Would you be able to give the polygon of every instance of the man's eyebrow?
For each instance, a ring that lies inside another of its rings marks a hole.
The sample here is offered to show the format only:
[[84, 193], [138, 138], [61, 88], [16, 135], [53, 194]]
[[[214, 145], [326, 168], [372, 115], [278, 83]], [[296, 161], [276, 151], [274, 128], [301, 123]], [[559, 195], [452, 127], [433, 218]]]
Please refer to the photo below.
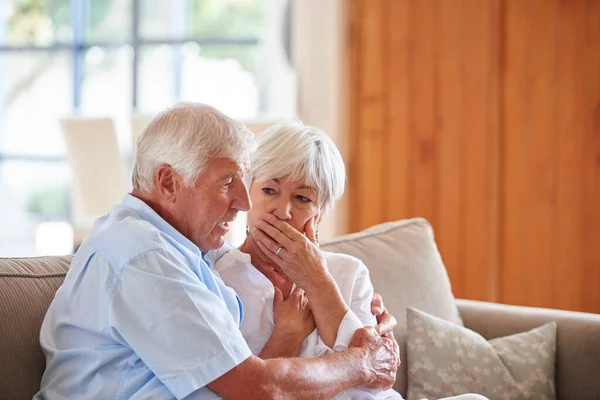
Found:
[[231, 179], [245, 176], [243, 171], [235, 171], [237, 172], [232, 172], [228, 173], [225, 175], [223, 175], [221, 179], [225, 180], [226, 179]]
[[229, 174], [222, 175], [220, 178], [220, 180], [225, 180], [232, 179], [238, 174], [232, 173], [227, 173]]

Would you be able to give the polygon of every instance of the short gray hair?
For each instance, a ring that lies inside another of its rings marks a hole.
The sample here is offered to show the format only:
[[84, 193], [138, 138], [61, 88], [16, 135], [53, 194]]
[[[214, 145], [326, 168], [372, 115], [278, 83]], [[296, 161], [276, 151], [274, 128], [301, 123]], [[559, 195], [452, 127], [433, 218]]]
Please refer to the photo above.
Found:
[[319, 204], [323, 210], [327, 210], [334, 205], [344, 192], [346, 177], [345, 167], [339, 151], [333, 141], [322, 131], [314, 127], [304, 125], [299, 121], [287, 121], [272, 126], [257, 136], [256, 140], [257, 148], [251, 155], [251, 167], [245, 179], [249, 187], [255, 182], [260, 183], [272, 179], [288, 176], [290, 180], [306, 179], [308, 184], [316, 189], [319, 199]]
[[222, 157], [246, 163], [249, 161], [249, 155], [253, 149], [253, 134], [242, 124], [227, 116], [211, 106], [195, 103], [180, 103], [156, 116], [137, 139], [135, 160], [132, 178], [133, 187], [143, 193], [148, 195], [154, 188], [154, 173], [161, 164], [169, 164], [182, 177], [186, 186], [191, 187], [203, 171], [212, 157]]

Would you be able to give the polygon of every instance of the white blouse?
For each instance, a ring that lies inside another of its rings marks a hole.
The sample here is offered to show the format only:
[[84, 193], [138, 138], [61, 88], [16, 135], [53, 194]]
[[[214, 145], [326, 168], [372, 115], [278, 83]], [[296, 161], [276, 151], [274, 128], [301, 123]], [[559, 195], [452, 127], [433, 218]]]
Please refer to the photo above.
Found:
[[[266, 277], [252, 265], [250, 255], [242, 252], [234, 248], [215, 263], [215, 269], [228, 286], [234, 289], [240, 298], [244, 311], [244, 317], [240, 329], [254, 355], [258, 356], [274, 330], [273, 309], [274, 287]], [[300, 358], [316, 357], [333, 352], [346, 349], [356, 329], [366, 326], [374, 326], [377, 322], [371, 311], [371, 305], [373, 290], [367, 267], [357, 258], [343, 254], [323, 252], [330, 273], [339, 287], [341, 294], [349, 309], [339, 327], [336, 341], [332, 350], [321, 340], [316, 329], [304, 339], [301, 347]], [[334, 399], [379, 399], [402, 399], [401, 395], [393, 390], [380, 391], [354, 387], [337, 395]]]

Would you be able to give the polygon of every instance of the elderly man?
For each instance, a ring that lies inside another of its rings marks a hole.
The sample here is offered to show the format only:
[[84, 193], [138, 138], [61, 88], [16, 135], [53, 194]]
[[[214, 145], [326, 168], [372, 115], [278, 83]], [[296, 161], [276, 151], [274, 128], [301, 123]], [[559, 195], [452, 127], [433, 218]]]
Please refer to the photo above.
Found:
[[[225, 234], [238, 211], [246, 211], [251, 206], [243, 179], [253, 136], [240, 124], [211, 107], [200, 105], [182, 105], [158, 115], [139, 139], [133, 175], [133, 192], [99, 219], [73, 259], [72, 265], [43, 322], [40, 339], [48, 364], [36, 399], [184, 399], [231, 398], [236, 399], [303, 398], [329, 398], [350, 387], [390, 388], [395, 378], [398, 354], [393, 341], [376, 333], [372, 327], [357, 330], [346, 351], [311, 359], [288, 358], [263, 360], [253, 356], [239, 330], [243, 309], [237, 295], [213, 272], [206, 252], [223, 247]], [[324, 272], [315, 276], [308, 276], [296, 283], [308, 292], [328, 297], [327, 285], [336, 284]]]

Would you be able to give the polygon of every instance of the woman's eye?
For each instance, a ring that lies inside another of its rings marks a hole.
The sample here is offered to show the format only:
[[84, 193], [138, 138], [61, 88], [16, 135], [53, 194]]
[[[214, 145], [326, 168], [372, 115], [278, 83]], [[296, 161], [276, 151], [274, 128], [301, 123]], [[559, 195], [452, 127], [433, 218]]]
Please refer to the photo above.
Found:
[[308, 198], [304, 196], [298, 195], [297, 198], [300, 202], [304, 203], [308, 203], [312, 201]]
[[275, 193], [274, 189], [270, 188], [261, 188], [262, 192], [266, 195], [273, 195]]

